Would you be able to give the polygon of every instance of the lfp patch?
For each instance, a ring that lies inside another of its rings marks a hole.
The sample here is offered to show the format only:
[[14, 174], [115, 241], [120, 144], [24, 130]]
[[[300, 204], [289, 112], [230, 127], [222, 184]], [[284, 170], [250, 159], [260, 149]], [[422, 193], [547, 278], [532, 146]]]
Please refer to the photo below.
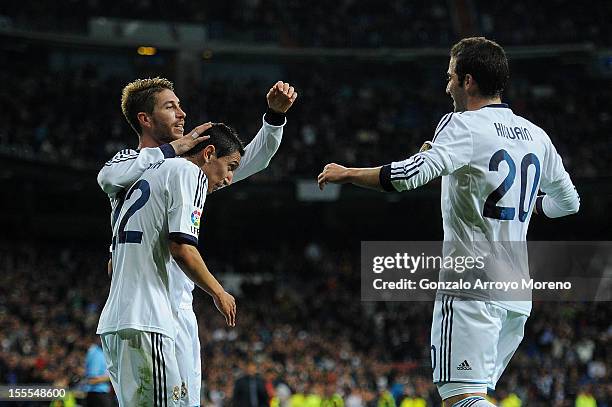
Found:
[[197, 209], [193, 211], [191, 215], [191, 220], [192, 224], [195, 228], [199, 228], [200, 227], [201, 211], [198, 209]]

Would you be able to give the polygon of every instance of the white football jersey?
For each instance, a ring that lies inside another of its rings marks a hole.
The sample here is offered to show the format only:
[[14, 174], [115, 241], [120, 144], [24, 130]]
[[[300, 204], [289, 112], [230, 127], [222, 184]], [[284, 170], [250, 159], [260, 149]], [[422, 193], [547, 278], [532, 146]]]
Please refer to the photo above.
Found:
[[[160, 160], [150, 165], [127, 191], [114, 211], [112, 253], [113, 274], [109, 296], [100, 317], [97, 333], [102, 334], [130, 328], [144, 331], [157, 332], [175, 338], [174, 312], [180, 298], [184, 272], [169, 266], [172, 258], [169, 248], [169, 240], [197, 245], [200, 219], [207, 192], [207, 180], [205, 174], [194, 164], [182, 158]], [[180, 273], [181, 278], [177, 279], [175, 275]]]
[[[98, 183], [102, 189], [109, 196], [111, 207], [111, 221], [114, 216], [115, 209], [121, 201], [122, 193], [137, 180], [147, 168], [160, 160], [175, 157], [174, 150], [168, 143], [156, 148], [144, 148], [138, 151], [129, 149], [120, 151], [102, 167], [98, 176]], [[238, 167], [234, 173], [234, 184], [266, 168], [281, 144], [283, 133], [283, 129], [287, 121], [285, 120], [282, 125], [276, 126], [266, 122], [264, 114], [261, 127], [251, 142], [245, 147], [243, 156]], [[193, 290], [196, 286], [182, 271], [174, 259], [170, 258], [169, 268], [176, 271], [170, 274], [176, 278], [172, 283], [172, 288], [180, 291], [177, 302], [172, 305], [182, 308], [191, 308], [193, 301]]]
[[[444, 246], [443, 255], [480, 255], [472, 242], [511, 242], [514, 247], [521, 247], [520, 242], [525, 242], [532, 209], [538, 200], [538, 212], [553, 218], [577, 212], [579, 197], [557, 151], [546, 133], [528, 120], [514, 114], [505, 103], [486, 106], [478, 110], [447, 114], [440, 121], [435, 131], [433, 139], [421, 151], [406, 160], [383, 166], [380, 176], [381, 185], [387, 190], [409, 190], [420, 186], [442, 175], [441, 207], [444, 235]], [[526, 251], [521, 249], [511, 253], [495, 253], [505, 258], [504, 262], [522, 276], [528, 275], [528, 265]], [[507, 309], [528, 314], [531, 308], [531, 301], [502, 301], [499, 305]], [[498, 252], [500, 244], [487, 246]], [[547, 194], [538, 199], [538, 190]], [[444, 270], [439, 278], [445, 279]]]

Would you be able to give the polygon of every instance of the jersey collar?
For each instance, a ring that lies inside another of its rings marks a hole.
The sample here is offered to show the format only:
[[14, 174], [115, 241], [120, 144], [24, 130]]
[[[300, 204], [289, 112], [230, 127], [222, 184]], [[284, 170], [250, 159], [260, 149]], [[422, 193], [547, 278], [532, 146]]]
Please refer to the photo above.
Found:
[[491, 104], [483, 106], [483, 107], [500, 108], [509, 108], [509, 105], [505, 103], [500, 103], [496, 104]]

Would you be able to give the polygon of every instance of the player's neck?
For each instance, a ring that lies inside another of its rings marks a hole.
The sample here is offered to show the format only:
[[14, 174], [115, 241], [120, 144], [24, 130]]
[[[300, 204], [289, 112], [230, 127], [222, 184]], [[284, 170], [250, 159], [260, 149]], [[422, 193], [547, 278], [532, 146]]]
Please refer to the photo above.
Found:
[[206, 163], [204, 161], [200, 154], [196, 154], [192, 156], [188, 156], [182, 157], [185, 159], [191, 162], [200, 168]]
[[139, 138], [139, 142], [138, 149], [147, 148], [152, 148], [159, 147], [160, 143], [148, 134], [141, 134]]
[[474, 97], [469, 97], [467, 101], [467, 110], [470, 111], [478, 110], [485, 106], [493, 104], [498, 104], [502, 103], [500, 98], [501, 97], [497, 96], [492, 98]]

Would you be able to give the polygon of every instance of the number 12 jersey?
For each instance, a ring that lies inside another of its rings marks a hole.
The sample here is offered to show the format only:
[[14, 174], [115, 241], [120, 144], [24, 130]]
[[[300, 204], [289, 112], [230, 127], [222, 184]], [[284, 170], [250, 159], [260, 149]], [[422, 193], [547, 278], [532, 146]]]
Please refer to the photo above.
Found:
[[194, 164], [182, 158], [175, 158], [151, 164], [142, 175], [127, 191], [113, 211], [113, 228], [112, 257], [113, 273], [109, 296], [101, 314], [97, 332], [101, 334], [129, 329], [160, 333], [174, 339], [176, 333], [173, 313], [178, 307], [185, 277], [170, 275], [181, 271], [169, 266], [172, 262], [169, 246], [170, 240], [197, 245], [201, 217], [207, 191], [207, 179], [204, 173]]

